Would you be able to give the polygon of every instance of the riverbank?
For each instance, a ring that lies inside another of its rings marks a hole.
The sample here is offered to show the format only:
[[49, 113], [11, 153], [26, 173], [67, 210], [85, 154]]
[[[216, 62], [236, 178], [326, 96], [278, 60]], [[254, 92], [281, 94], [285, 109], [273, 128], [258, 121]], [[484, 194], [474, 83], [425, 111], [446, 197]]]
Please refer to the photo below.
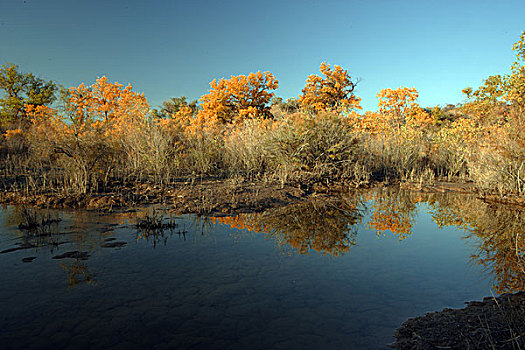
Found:
[[[170, 186], [162, 187], [146, 183], [114, 183], [101, 193], [74, 194], [54, 191], [35, 193], [17, 190], [0, 192], [0, 202], [4, 204], [32, 206], [40, 208], [97, 210], [106, 212], [126, 210], [139, 206], [157, 205], [157, 204], [169, 206], [175, 214], [197, 214], [219, 216], [263, 211], [267, 209], [301, 202], [312, 196], [336, 196], [357, 190], [348, 185], [342, 184], [325, 185], [320, 183], [307, 186], [299, 184], [281, 185], [277, 183], [267, 182], [252, 182], [236, 179], [209, 179], [181, 180]], [[473, 194], [486, 203], [498, 203], [521, 207], [525, 207], [525, 196], [509, 195], [501, 195], [481, 192], [470, 182], [457, 182], [437, 181], [429, 185], [416, 182], [379, 182], [368, 188], [395, 188], [424, 193], [464, 193]]]
[[424, 350], [429, 349], [522, 349], [525, 345], [525, 291], [514, 294], [504, 294], [498, 297], [487, 297], [480, 301], [466, 302], [467, 306], [462, 309], [444, 309], [438, 312], [428, 313], [424, 316], [410, 319], [404, 322], [395, 334], [396, 340], [390, 347], [401, 350], [416, 349]]
[[[95, 210], [109, 212], [127, 210], [137, 207], [153, 205], [162, 205], [169, 206], [172, 212], [179, 214], [227, 215], [243, 212], [259, 212], [274, 207], [289, 205], [303, 200], [316, 191], [312, 189], [303, 189], [299, 186], [284, 186], [263, 182], [248, 182], [232, 180], [203, 179], [192, 181], [181, 181], [170, 187], [160, 187], [145, 183], [112, 184], [107, 191], [102, 193], [74, 194], [50, 192], [36, 193], [25, 193], [21, 191], [5, 191], [0, 193], [0, 202], [5, 204], [33, 206], [39, 208]], [[331, 190], [322, 189], [326, 193]]]

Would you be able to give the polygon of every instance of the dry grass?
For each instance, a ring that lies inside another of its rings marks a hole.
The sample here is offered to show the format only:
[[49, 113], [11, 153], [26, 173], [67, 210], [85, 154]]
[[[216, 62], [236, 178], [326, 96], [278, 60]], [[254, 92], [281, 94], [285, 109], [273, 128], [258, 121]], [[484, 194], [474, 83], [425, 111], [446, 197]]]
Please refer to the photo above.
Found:
[[145, 127], [127, 135], [123, 135], [116, 141], [106, 138], [60, 138], [48, 139], [29, 134], [27, 138], [8, 141], [4, 139], [1, 149], [3, 155], [0, 159], [0, 186], [6, 191], [18, 191], [26, 194], [47, 192], [78, 194], [108, 192], [114, 183], [142, 182], [162, 187], [172, 186], [180, 177], [195, 180], [209, 177], [271, 182], [309, 186], [318, 182], [329, 186], [336, 183], [351, 187], [366, 186], [375, 181], [405, 181], [422, 184], [433, 183], [437, 178], [452, 180], [458, 178], [474, 181], [480, 189], [489, 192], [525, 194], [525, 157], [515, 141], [505, 139], [498, 151], [486, 146], [487, 142], [465, 145], [462, 141], [462, 136], [449, 125], [427, 129], [402, 129], [395, 135], [369, 133], [357, 130], [349, 118], [333, 113], [322, 113], [315, 115], [297, 111], [280, 113], [280, 118], [273, 120], [246, 120], [242, 123], [190, 130], [187, 124], [169, 130], [150, 120]]

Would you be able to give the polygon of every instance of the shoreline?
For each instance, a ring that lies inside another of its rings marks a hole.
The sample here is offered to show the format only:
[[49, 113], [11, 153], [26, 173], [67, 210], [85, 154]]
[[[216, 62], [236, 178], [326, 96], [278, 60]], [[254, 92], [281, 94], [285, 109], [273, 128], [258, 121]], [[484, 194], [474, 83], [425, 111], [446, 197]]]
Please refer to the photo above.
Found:
[[145, 183], [129, 183], [113, 185], [110, 190], [103, 192], [83, 194], [62, 193], [58, 192], [26, 193], [22, 191], [0, 191], [0, 203], [7, 205], [22, 205], [40, 208], [85, 210], [110, 212], [129, 210], [133, 208], [159, 204], [170, 206], [175, 214], [192, 214], [222, 216], [265, 211], [263, 210], [302, 202], [313, 196], [333, 197], [356, 191], [371, 190], [383, 188], [395, 188], [428, 194], [437, 193], [459, 193], [476, 195], [479, 200], [491, 204], [500, 204], [517, 207], [525, 207], [525, 197], [511, 194], [501, 195], [480, 192], [472, 183], [453, 181], [437, 181], [431, 184], [411, 182], [396, 182], [390, 183], [378, 182], [366, 187], [355, 188], [344, 184], [336, 184], [328, 186], [321, 184], [306, 186], [292, 184], [283, 186], [277, 183], [267, 182], [250, 182], [233, 179], [205, 179], [196, 181], [182, 180], [170, 186], [161, 187]]
[[463, 309], [453, 309], [447, 308], [437, 312], [429, 312], [424, 316], [409, 318], [395, 332], [396, 341], [388, 346], [398, 350], [416, 349], [521, 349], [525, 344], [525, 292], [521, 291], [514, 294], [503, 294], [497, 297], [486, 297], [481, 301], [468, 301]]

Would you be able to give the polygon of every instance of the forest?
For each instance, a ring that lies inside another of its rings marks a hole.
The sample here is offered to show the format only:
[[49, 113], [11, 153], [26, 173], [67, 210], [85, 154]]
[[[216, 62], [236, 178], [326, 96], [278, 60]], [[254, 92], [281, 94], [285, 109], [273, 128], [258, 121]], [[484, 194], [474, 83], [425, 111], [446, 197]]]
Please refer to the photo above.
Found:
[[525, 196], [525, 30], [513, 47], [516, 57], [507, 74], [488, 76], [478, 88], [464, 88], [465, 102], [457, 105], [423, 107], [418, 104], [419, 91], [411, 87], [386, 88], [377, 93], [378, 111], [362, 111], [357, 81], [341, 66], [322, 62], [319, 75], [309, 75], [300, 96], [285, 101], [274, 94], [280, 83], [271, 72], [258, 72], [211, 81], [209, 92], [196, 101], [189, 101], [183, 96], [169, 99], [157, 108], [152, 108], [143, 94], [103, 76], [91, 84], [65, 88], [53, 81], [46, 81], [30, 73], [23, 73], [16, 64], [4, 64], [0, 71], [0, 185], [4, 192], [82, 194], [111, 192], [116, 184], [144, 183], [167, 189], [181, 179], [233, 179], [270, 184], [312, 186], [318, 184], [328, 187], [337, 184], [346, 188], [368, 187], [378, 183], [408, 182], [422, 184], [444, 181], [471, 183], [482, 193]]

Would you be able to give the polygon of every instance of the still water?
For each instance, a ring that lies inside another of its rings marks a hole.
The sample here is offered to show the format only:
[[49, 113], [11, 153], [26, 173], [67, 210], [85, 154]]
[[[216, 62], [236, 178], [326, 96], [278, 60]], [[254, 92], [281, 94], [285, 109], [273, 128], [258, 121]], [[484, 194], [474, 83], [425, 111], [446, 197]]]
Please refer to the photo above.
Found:
[[140, 230], [134, 225], [145, 213], [102, 214], [83, 212], [42, 212], [52, 222], [35, 230], [19, 229], [24, 216], [21, 208], [7, 207], [0, 211], [0, 348], [5, 349], [231, 349], [344, 349], [382, 349], [392, 342], [394, 331], [407, 319], [446, 307], [461, 308], [464, 302], [503, 292], [523, 289], [523, 235], [523, 212], [486, 204], [468, 195], [428, 195], [398, 191], [376, 191], [337, 198], [321, 199], [261, 213], [217, 218], [175, 217], [176, 227], [153, 230]]

